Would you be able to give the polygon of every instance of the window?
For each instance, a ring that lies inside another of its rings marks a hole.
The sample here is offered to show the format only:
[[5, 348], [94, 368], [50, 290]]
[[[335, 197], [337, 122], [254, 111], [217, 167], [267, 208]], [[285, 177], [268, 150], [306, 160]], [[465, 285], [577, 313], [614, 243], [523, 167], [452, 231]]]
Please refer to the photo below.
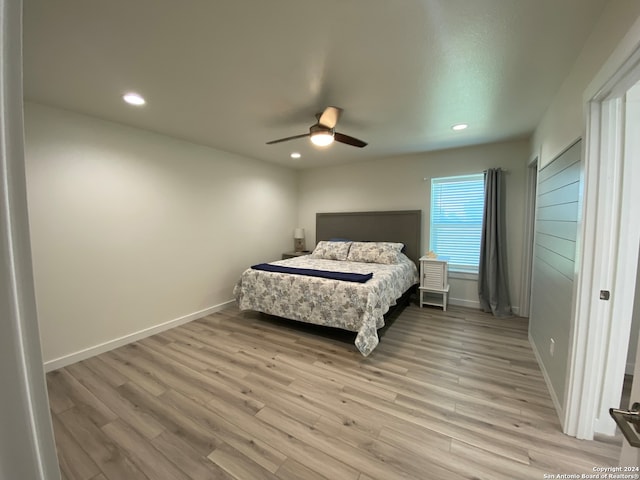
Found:
[[436, 252], [440, 256], [448, 257], [450, 271], [477, 273], [479, 262], [481, 234], [483, 219], [484, 195], [484, 174], [474, 174], [462, 176], [435, 178], [431, 179], [430, 249]]

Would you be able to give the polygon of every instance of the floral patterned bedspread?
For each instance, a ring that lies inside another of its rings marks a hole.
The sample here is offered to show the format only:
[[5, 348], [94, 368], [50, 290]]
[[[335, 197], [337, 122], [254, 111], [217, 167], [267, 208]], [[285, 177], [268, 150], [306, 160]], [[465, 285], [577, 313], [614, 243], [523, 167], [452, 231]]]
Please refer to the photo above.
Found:
[[365, 357], [379, 344], [377, 330], [385, 325], [383, 316], [403, 293], [418, 282], [418, 273], [415, 265], [406, 255], [400, 254], [400, 263], [391, 265], [319, 259], [306, 256], [277, 261], [271, 263], [300, 268], [360, 273], [373, 273], [373, 278], [365, 283], [358, 283], [313, 277], [248, 269], [242, 275], [234, 290], [234, 294], [241, 310], [252, 310], [308, 323], [334, 327], [357, 332], [355, 345]]

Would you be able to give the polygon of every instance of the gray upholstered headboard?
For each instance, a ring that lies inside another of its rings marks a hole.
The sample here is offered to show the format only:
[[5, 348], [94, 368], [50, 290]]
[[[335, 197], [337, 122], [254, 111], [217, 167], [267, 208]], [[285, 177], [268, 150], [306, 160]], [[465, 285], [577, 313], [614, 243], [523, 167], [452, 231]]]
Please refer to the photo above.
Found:
[[416, 210], [404, 211], [353, 212], [321, 213], [316, 213], [316, 241], [327, 240], [334, 238], [341, 238], [356, 241], [379, 241], [400, 242], [405, 245], [404, 253], [417, 264], [421, 253], [421, 210]]

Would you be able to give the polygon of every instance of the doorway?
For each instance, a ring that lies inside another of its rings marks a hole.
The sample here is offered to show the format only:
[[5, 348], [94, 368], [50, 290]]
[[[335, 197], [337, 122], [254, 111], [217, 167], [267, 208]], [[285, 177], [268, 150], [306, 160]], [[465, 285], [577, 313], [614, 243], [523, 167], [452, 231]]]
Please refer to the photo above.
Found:
[[627, 355], [621, 399], [620, 404], [620, 409], [629, 409], [633, 402], [631, 402], [631, 389], [634, 378], [634, 371], [637, 365], [638, 346], [640, 341], [640, 253], [639, 256], [639, 261], [637, 269], [637, 273], [635, 289], [634, 304], [630, 334]]
[[[626, 363], [625, 367], [622, 394], [621, 408], [628, 409], [630, 405], [630, 393], [637, 356], [638, 344], [640, 329], [640, 259], [636, 270], [636, 280], [634, 296], [635, 300], [632, 315]], [[640, 132], [640, 82], [638, 82], [627, 92], [625, 100], [626, 137], [625, 146], [630, 156], [637, 162], [640, 157], [640, 140], [637, 139], [637, 133]]]
[[[640, 129], [640, 42], [636, 41], [622, 44], [602, 70], [587, 91], [587, 134], [585, 144], [585, 187], [583, 213], [581, 256], [576, 293], [576, 307], [572, 346], [566, 392], [565, 433], [585, 439], [592, 439], [595, 434], [614, 435], [617, 426], [609, 416], [608, 409], [619, 405], [623, 385], [634, 305], [640, 238], [640, 224], [637, 220], [637, 207], [640, 203], [640, 163], [637, 159], [640, 154], [640, 141], [637, 133]], [[633, 27], [640, 32], [640, 21]]]
[[638, 249], [640, 245], [640, 230], [637, 225], [637, 213], [632, 209], [637, 208], [639, 197], [634, 193], [640, 180], [639, 169], [633, 166], [640, 154], [640, 143], [637, 139], [637, 134], [640, 130], [640, 80], [619, 99], [614, 101], [619, 104], [620, 115], [612, 120], [620, 124], [622, 149], [621, 156], [619, 193], [620, 201], [619, 207], [620, 223], [615, 255], [617, 260], [612, 284], [616, 298], [612, 299], [611, 312], [611, 321], [608, 342], [608, 351], [604, 367], [601, 399], [594, 432], [612, 436], [617, 430], [608, 413], [608, 409], [619, 405], [624, 382], [624, 375], [629, 363], [629, 350], [636, 351], [637, 337], [631, 336], [638, 263]]

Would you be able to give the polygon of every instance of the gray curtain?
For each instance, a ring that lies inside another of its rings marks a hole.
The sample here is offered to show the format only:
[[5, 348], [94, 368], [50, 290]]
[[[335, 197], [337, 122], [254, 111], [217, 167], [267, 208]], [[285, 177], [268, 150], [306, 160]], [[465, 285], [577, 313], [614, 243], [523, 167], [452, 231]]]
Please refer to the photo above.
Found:
[[486, 312], [491, 312], [496, 316], [508, 316], [512, 315], [508, 288], [506, 260], [506, 250], [504, 228], [504, 212], [502, 186], [503, 173], [501, 169], [488, 169], [485, 174], [485, 199], [479, 268], [478, 291], [481, 308]]

